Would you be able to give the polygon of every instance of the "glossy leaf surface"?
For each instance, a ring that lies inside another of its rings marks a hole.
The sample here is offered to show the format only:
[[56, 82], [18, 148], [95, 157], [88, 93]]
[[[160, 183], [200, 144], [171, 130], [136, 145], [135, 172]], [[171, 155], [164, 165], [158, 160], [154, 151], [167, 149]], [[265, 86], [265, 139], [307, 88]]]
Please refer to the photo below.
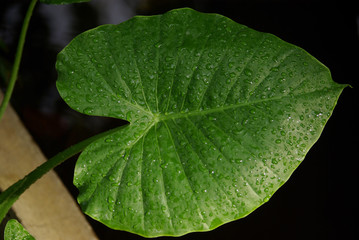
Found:
[[5, 228], [4, 239], [5, 240], [35, 240], [35, 238], [31, 236], [17, 220], [13, 219], [8, 221]]
[[333, 109], [344, 86], [332, 81], [329, 70], [306, 52], [270, 34], [258, 32], [220, 15], [199, 13], [191, 9], [177, 9], [162, 15], [146, 17], [138, 16], [118, 25], [105, 25], [79, 35], [58, 55], [57, 67], [59, 74], [57, 86], [62, 97], [72, 108], [85, 114], [125, 119], [131, 122], [128, 126], [90, 145], [80, 156], [76, 165], [74, 183], [80, 190], [78, 200], [84, 212], [112, 228], [125, 230], [149, 237], [165, 235], [179, 236], [194, 231], [207, 231], [228, 222], [244, 217], [268, 200], [272, 195], [289, 177], [318, 138]]

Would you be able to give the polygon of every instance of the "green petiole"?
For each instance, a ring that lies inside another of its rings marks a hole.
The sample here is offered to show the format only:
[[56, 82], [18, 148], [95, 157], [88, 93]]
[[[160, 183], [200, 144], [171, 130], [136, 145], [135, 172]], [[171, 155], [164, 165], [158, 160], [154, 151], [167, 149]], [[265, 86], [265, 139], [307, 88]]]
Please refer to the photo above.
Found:
[[0, 194], [0, 224], [13, 204], [19, 197], [28, 188], [45, 174], [55, 167], [68, 159], [73, 156], [82, 151], [90, 144], [95, 141], [116, 131], [123, 126], [113, 129], [107, 131], [86, 139], [74, 145], [59, 153], [38, 167], [22, 179], [17, 182]]
[[31, 17], [34, 9], [37, 2], [37, 0], [32, 0], [27, 11], [22, 27], [18, 44], [14, 62], [9, 83], [2, 102], [1, 101], [0, 110], [0, 120], [1, 120], [8, 105], [13, 92], [14, 87], [16, 82], [19, 70], [19, 68], [22, 56], [26, 35]]

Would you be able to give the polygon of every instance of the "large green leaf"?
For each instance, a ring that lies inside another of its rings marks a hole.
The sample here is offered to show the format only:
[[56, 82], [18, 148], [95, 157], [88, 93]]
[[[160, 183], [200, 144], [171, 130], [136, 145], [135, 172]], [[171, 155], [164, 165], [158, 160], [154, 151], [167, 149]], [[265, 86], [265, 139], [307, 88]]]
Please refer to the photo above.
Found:
[[35, 238], [31, 236], [17, 220], [13, 219], [12, 219], [8, 221], [5, 228], [4, 239], [5, 240], [35, 240]]
[[57, 68], [59, 75], [57, 86], [62, 97], [72, 108], [85, 114], [126, 119], [130, 122], [128, 126], [90, 145], [80, 156], [76, 165], [74, 183], [80, 190], [78, 200], [84, 212], [112, 228], [125, 230], [149, 237], [164, 235], [178, 236], [193, 231], [206, 231], [230, 221], [244, 217], [268, 200], [272, 195], [289, 177], [318, 138], [331, 114], [341, 92], [345, 86], [333, 82], [328, 69], [302, 49], [287, 43], [270, 34], [262, 33], [236, 23], [221, 15], [200, 13], [190, 9], [177, 9], [161, 15], [147, 17], [138, 16], [118, 25], [105, 25], [78, 35], [58, 56]]

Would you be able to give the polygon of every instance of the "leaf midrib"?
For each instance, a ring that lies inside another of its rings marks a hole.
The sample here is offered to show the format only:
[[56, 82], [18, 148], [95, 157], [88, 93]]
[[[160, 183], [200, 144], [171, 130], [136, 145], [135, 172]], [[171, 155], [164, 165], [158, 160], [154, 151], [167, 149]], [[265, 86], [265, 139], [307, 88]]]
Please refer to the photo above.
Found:
[[[196, 110], [187, 112], [183, 112], [167, 114], [159, 114], [155, 116], [155, 121], [164, 121], [172, 119], [176, 119], [183, 118], [191, 116], [205, 115], [226, 110], [240, 107], [252, 105], [254, 104], [266, 102], [280, 100], [284, 98], [288, 97], [288, 95], [283, 95], [275, 97], [262, 99], [248, 102], [244, 102], [230, 105], [213, 108], [202, 110]], [[315, 92], [324, 91], [321, 89], [317, 90], [316, 90], [309, 92], [305, 92], [301, 94], [295, 95], [296, 96], [301, 96], [306, 94], [310, 94]]]

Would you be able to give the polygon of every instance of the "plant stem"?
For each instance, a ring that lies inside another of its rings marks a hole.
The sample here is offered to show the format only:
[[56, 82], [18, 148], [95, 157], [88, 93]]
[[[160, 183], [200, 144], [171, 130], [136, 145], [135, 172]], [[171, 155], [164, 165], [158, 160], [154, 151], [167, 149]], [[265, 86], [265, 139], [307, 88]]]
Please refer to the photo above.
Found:
[[45, 174], [55, 167], [71, 157], [84, 150], [84, 148], [93, 142], [118, 130], [127, 125], [125, 125], [99, 134], [84, 140], [70, 147], [54, 156], [31, 172], [26, 176], [11, 186], [2, 193], [0, 195], [0, 224], [13, 204], [19, 197], [28, 188]]
[[19, 70], [19, 68], [22, 56], [25, 39], [29, 24], [34, 8], [37, 2], [37, 0], [32, 0], [27, 11], [22, 27], [18, 44], [14, 62], [9, 83], [2, 102], [0, 106], [0, 122], [6, 109], [11, 97], [17, 78]]

